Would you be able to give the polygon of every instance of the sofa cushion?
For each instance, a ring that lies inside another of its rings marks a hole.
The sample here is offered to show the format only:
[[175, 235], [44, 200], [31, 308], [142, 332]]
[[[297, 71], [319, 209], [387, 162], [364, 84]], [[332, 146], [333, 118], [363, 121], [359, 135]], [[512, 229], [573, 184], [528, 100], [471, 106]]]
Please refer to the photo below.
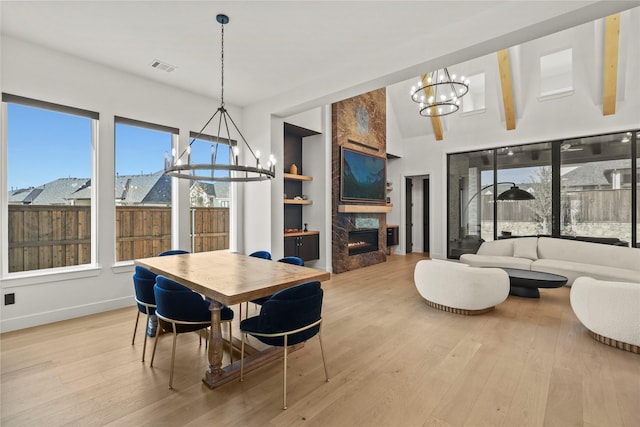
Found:
[[487, 267], [510, 268], [522, 269], [527, 270], [531, 270], [532, 260], [525, 258], [518, 258], [510, 256], [495, 256], [487, 255], [465, 254], [460, 257], [460, 261], [473, 267]]
[[514, 246], [514, 239], [506, 239], [502, 240], [499, 240], [487, 242], [483, 242], [477, 252], [478, 255], [503, 256], [513, 256]]
[[531, 260], [538, 260], [537, 247], [538, 237], [525, 237], [523, 238], [518, 238], [514, 239], [513, 248], [513, 256], [520, 258], [527, 258]]
[[640, 271], [640, 249], [577, 241], [542, 237], [538, 239], [538, 258], [543, 259], [562, 260], [585, 264], [600, 265], [608, 266], [623, 269]]
[[611, 267], [602, 265], [584, 263], [551, 259], [540, 259], [533, 262], [530, 270], [562, 275], [568, 277], [567, 285], [571, 285], [576, 278], [582, 276], [586, 276], [601, 280], [636, 282], [640, 281], [640, 274], [636, 271], [624, 268]]

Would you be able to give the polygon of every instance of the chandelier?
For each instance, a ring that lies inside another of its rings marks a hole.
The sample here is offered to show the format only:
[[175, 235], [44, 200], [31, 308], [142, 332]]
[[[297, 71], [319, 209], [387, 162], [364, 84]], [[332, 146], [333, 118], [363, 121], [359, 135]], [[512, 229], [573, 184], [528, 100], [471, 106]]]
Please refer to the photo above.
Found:
[[[238, 182], [261, 181], [275, 178], [275, 168], [276, 160], [274, 156], [270, 154], [266, 167], [262, 165], [260, 158], [260, 152], [252, 149], [225, 108], [224, 95], [224, 25], [229, 23], [229, 17], [223, 14], [218, 14], [216, 19], [221, 25], [221, 104], [196, 135], [192, 138], [188, 147], [178, 156], [174, 148], [171, 156], [165, 155], [165, 173], [174, 177], [200, 181]], [[204, 136], [203, 139], [212, 140], [216, 143], [216, 147], [211, 146], [211, 163], [192, 163], [191, 158], [191, 149], [194, 142]], [[230, 124], [235, 130], [253, 158], [251, 165], [240, 165], [238, 159], [240, 149], [236, 141], [232, 139], [229, 128]], [[218, 142], [229, 146], [228, 162], [215, 163], [218, 158], [217, 147]], [[211, 122], [216, 123], [217, 116], [217, 137], [213, 139], [203, 134]]]
[[455, 74], [451, 75], [446, 68], [423, 75], [421, 81], [416, 85], [411, 87], [411, 99], [420, 105], [420, 115], [427, 117], [436, 117], [448, 115], [457, 111], [460, 107], [460, 98], [467, 94], [469, 89], [469, 80], [463, 76], [457, 80]]

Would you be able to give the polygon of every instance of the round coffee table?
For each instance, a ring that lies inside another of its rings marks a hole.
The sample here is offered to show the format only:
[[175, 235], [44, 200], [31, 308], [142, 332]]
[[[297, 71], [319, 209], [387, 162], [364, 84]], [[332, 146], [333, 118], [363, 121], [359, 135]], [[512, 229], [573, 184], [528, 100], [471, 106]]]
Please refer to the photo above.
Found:
[[564, 286], [567, 282], [567, 277], [549, 273], [526, 270], [510, 268], [502, 268], [508, 274], [510, 282], [510, 295], [513, 295], [528, 298], [540, 298], [540, 294], [538, 288], [558, 288]]

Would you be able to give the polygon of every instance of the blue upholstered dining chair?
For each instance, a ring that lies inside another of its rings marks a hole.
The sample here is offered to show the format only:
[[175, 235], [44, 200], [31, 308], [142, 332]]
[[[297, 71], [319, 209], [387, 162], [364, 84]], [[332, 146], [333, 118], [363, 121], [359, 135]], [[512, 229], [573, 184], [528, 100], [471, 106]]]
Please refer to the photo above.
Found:
[[263, 304], [259, 315], [241, 321], [240, 328], [242, 335], [241, 364], [241, 373], [240, 380], [244, 381], [244, 349], [247, 333], [265, 344], [284, 347], [283, 386], [283, 409], [287, 409], [286, 392], [288, 347], [306, 341], [318, 334], [326, 379], [329, 382], [329, 376], [324, 355], [321, 332], [323, 291], [318, 281], [312, 281], [284, 289], [274, 294]]
[[304, 266], [304, 263], [302, 259], [298, 257], [292, 256], [287, 256], [278, 260], [278, 262], [288, 263], [293, 265]]
[[[271, 260], [272, 258], [270, 252], [262, 250], [260, 251], [256, 251], [250, 254], [249, 256], [263, 259], [267, 260]], [[248, 300], [245, 304], [245, 309], [246, 313], [245, 317], [248, 317], [248, 312], [249, 302]], [[240, 319], [242, 319], [242, 303], [239, 304], [240, 310]], [[250, 302], [259, 301], [260, 301], [265, 298], [261, 298], [263, 299], [253, 300]], [[262, 303], [256, 302], [254, 303], [258, 304]]]
[[272, 259], [271, 254], [267, 251], [257, 251], [252, 253], [248, 256], [259, 258], [270, 260]]
[[[146, 314], [146, 320], [145, 325], [149, 324], [150, 319], [152, 315], [155, 315], [156, 304], [154, 292], [154, 287], [156, 280], [156, 274], [144, 267], [140, 266], [136, 266], [133, 278], [135, 297], [138, 309], [134, 329], [132, 341], [132, 345], [134, 345], [138, 326], [140, 313]], [[142, 362], [144, 362], [146, 350], [147, 338], [146, 326], [145, 327], [144, 340], [142, 358]]]
[[167, 256], [184, 254], [188, 254], [190, 253], [189, 251], [181, 250], [169, 250], [161, 253], [157, 256]]
[[[298, 257], [292, 256], [288, 256], [282, 258], [277, 261], [280, 262], [286, 263], [294, 265], [303, 266], [304, 266], [304, 263], [302, 259]], [[251, 299], [251, 303], [262, 306], [261, 305], [272, 296], [267, 296], [265, 297], [260, 298], [252, 300]], [[248, 302], [247, 304], [247, 317], [248, 315]]]
[[[304, 266], [304, 263], [302, 259], [298, 257], [292, 256], [288, 256], [282, 258], [277, 261], [280, 262], [286, 263], [294, 265], [303, 266]], [[261, 305], [272, 296], [267, 296], [265, 297], [260, 298], [252, 300], [251, 301], [251, 302], [257, 305]], [[248, 314], [248, 307], [247, 309], [247, 316]]]
[[[209, 304], [201, 295], [178, 283], [159, 274], [156, 279], [154, 290], [156, 302], [156, 314], [158, 318], [160, 330], [173, 333], [173, 342], [169, 386], [172, 389], [177, 334], [205, 329], [211, 325], [211, 313], [209, 309]], [[232, 337], [231, 322], [234, 316], [233, 310], [224, 306], [221, 312], [221, 322], [227, 323], [229, 327], [229, 342], [232, 343]], [[160, 333], [155, 340], [150, 367], [153, 363]], [[234, 349], [230, 347], [230, 355]]]

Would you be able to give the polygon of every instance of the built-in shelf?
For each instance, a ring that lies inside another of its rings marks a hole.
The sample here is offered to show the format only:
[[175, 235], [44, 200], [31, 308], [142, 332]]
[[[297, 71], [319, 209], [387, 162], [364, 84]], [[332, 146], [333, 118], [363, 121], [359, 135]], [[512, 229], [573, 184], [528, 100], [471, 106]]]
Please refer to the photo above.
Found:
[[386, 213], [391, 212], [393, 205], [391, 203], [384, 205], [338, 205], [338, 212], [343, 213]]
[[288, 199], [284, 199], [284, 204], [297, 205], [311, 205], [313, 201], [309, 200], [304, 200]]
[[283, 178], [286, 179], [300, 181], [312, 181], [314, 177], [309, 176], [286, 173], [283, 173]]
[[301, 236], [310, 235], [319, 235], [319, 231], [289, 231], [284, 233], [284, 236], [287, 237]]

